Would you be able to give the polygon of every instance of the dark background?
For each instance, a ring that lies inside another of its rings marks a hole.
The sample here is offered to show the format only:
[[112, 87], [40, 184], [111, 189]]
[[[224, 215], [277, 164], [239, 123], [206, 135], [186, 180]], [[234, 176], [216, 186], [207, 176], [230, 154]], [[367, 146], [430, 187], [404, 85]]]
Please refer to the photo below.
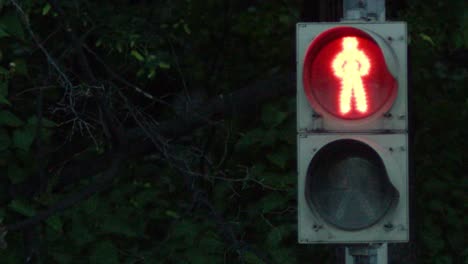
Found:
[[[342, 248], [334, 245], [298, 245], [296, 215], [295, 24], [300, 21], [338, 21], [342, 13], [340, 1], [160, 0], [79, 1], [75, 0], [13, 0], [0, 2], [0, 263], [335, 263], [342, 254]], [[468, 250], [466, 240], [468, 194], [467, 160], [468, 98], [467, 88], [468, 9], [466, 1], [413, 0], [409, 1], [387, 1], [387, 19], [408, 21], [410, 39], [409, 50], [413, 152], [411, 243], [390, 246], [390, 263], [467, 264]]]

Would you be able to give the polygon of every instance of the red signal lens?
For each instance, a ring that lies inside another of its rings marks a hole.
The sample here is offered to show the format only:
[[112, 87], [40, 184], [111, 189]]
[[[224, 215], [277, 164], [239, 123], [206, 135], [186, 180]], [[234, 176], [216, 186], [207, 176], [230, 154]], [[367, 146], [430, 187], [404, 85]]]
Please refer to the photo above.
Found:
[[318, 36], [310, 46], [306, 54], [304, 64], [303, 79], [305, 92], [312, 106], [319, 112], [325, 112], [342, 119], [361, 119], [389, 110], [396, 96], [397, 90], [397, 82], [389, 71], [380, 47], [368, 34], [355, 28], [345, 27], [337, 27], [329, 30]]

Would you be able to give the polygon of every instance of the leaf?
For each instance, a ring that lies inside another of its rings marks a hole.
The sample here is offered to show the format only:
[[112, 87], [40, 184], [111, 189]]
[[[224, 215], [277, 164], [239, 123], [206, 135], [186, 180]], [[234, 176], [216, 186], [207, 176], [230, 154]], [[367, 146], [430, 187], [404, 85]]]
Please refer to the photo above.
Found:
[[10, 163], [12, 164], [9, 164], [7, 173], [9, 178], [13, 184], [16, 184], [22, 182], [26, 179], [28, 175], [25, 169], [19, 167], [14, 163]]
[[259, 163], [252, 167], [250, 172], [252, 177], [259, 179], [262, 179], [264, 172], [265, 174], [266, 166], [261, 163]]
[[277, 189], [281, 189], [285, 191], [291, 190], [295, 184], [296, 182], [296, 175], [290, 171], [282, 171], [275, 170], [277, 171], [266, 171], [260, 176], [258, 177], [261, 179], [261, 183], [267, 186]]
[[287, 196], [274, 193], [268, 195], [261, 199], [259, 203], [256, 205], [260, 210], [263, 213], [268, 213], [276, 209], [282, 209], [286, 208], [286, 204], [288, 200]]
[[67, 234], [75, 244], [79, 247], [81, 247], [88, 243], [93, 241], [95, 238], [88, 228], [85, 224], [83, 224], [82, 219], [83, 215], [81, 214], [74, 214], [74, 216], [72, 220], [72, 224], [71, 229]]
[[28, 75], [28, 72], [26, 63], [24, 59], [17, 59], [13, 61], [14, 65], [15, 73], [19, 75], [26, 76]]
[[275, 260], [276, 260], [278, 264], [282, 264], [297, 263], [296, 256], [295, 252], [288, 248], [281, 247], [283, 248], [276, 248], [272, 251], [272, 255]]
[[117, 249], [112, 242], [108, 241], [104, 241], [97, 244], [96, 244], [90, 257], [90, 263], [93, 264], [119, 264], [118, 251]]
[[12, 35], [21, 39], [24, 39], [25, 35], [23, 27], [21, 22], [19, 18], [16, 14], [15, 12], [9, 12], [1, 16], [0, 21], [0, 27], [11, 35]]
[[[271, 229], [267, 236], [266, 240], [266, 244], [271, 248], [276, 250], [277, 249], [282, 248], [279, 246], [281, 241], [288, 239], [288, 235], [294, 234], [297, 230], [296, 231], [296, 226], [292, 224], [283, 224], [285, 225], [277, 226]], [[287, 252], [282, 252], [285, 253]]]
[[22, 215], [26, 216], [31, 217], [35, 215], [35, 209], [29, 204], [21, 200], [12, 200], [8, 206], [10, 209]]
[[262, 117], [261, 117], [263, 122], [266, 126], [271, 128], [275, 127], [281, 123], [287, 118], [288, 114], [285, 112], [281, 111], [271, 104], [268, 104], [263, 107], [262, 112]]
[[184, 24], [183, 29], [184, 27], [184, 32], [185, 30], [186, 34], [190, 35], [191, 33], [191, 31], [187, 24]]
[[193, 243], [195, 240], [196, 235], [201, 227], [187, 220], [180, 220], [174, 228], [173, 234], [172, 234], [174, 238], [181, 239], [189, 243]]
[[178, 213], [171, 210], [166, 210], [165, 213], [166, 215], [175, 219], [177, 219], [181, 217], [177, 214]]
[[419, 36], [425, 41], [429, 43], [433, 46], [436, 46], [434, 42], [431, 37], [423, 33], [420, 33]]
[[0, 95], [0, 104], [2, 104], [6, 105], [11, 106], [11, 104], [5, 97], [5, 96]]
[[435, 259], [434, 263], [437, 264], [451, 264], [453, 263], [452, 258], [453, 257], [447, 256], [437, 256]]
[[291, 22], [291, 17], [287, 15], [284, 14], [279, 16], [279, 20], [282, 24], [289, 25]]
[[86, 200], [82, 203], [82, 208], [85, 214], [90, 215], [95, 215], [98, 210], [100, 200], [97, 199], [96, 196], [94, 196]]
[[132, 50], [131, 53], [132, 56], [136, 59], [141, 62], [144, 61], [144, 57], [137, 51], [136, 50]]
[[244, 257], [246, 263], [251, 264], [260, 264], [265, 263], [256, 255], [249, 251], [245, 253], [243, 257]]
[[132, 225], [121, 218], [117, 216], [113, 215], [115, 216], [109, 216], [104, 218], [101, 224], [101, 226], [100, 230], [106, 233], [121, 235], [128, 237], [138, 237], [138, 235], [132, 227]]
[[16, 129], [13, 133], [13, 144], [15, 147], [25, 151], [28, 151], [35, 138], [35, 131], [33, 126], [27, 126], [27, 127], [20, 129]]
[[73, 259], [75, 259], [74, 257], [64, 253], [58, 252], [52, 252], [48, 254], [58, 263], [65, 264], [72, 263]]
[[277, 140], [279, 140], [281, 135], [278, 130], [274, 129], [270, 129], [266, 131], [265, 132], [261, 140], [261, 144], [262, 146], [271, 147], [275, 147]]
[[434, 199], [429, 202], [429, 208], [433, 210], [434, 211], [439, 212], [443, 212], [444, 208], [445, 208], [445, 204], [442, 201]]
[[167, 63], [163, 62], [159, 62], [158, 66], [163, 69], [170, 69], [170, 65]]
[[275, 227], [269, 232], [269, 233], [267, 236], [267, 243], [270, 247], [274, 248], [277, 247], [283, 238], [283, 232], [281, 228]]
[[138, 193], [135, 197], [135, 201], [138, 206], [138, 207], [142, 208], [155, 201], [157, 194], [156, 190], [145, 190], [143, 191]]
[[179, 262], [177, 263], [186, 264], [184, 263], [191, 264], [197, 264], [216, 263], [222, 263], [222, 262], [219, 257], [214, 256], [216, 255], [211, 255], [204, 252], [204, 248], [200, 249], [201, 248], [190, 248], [184, 252], [184, 256], [185, 258], [191, 260], [188, 262]]
[[[4, 149], [5, 150], [0, 150], [0, 167], [7, 166], [9, 162], [10, 158], [12, 155], [11, 151], [7, 149], [6, 150]], [[1, 217], [1, 208], [0, 210], [0, 219]], [[0, 147], [2, 147], [1, 142], [0, 143]], [[1, 141], [1, 137], [0, 139]]]
[[[42, 127], [50, 128], [52, 127], [56, 127], [57, 125], [56, 123], [48, 119], [43, 117], [41, 120]], [[28, 124], [32, 126], [36, 126], [38, 122], [38, 118], [35, 116], [30, 116], [32, 117], [28, 118], [27, 123]]]
[[119, 53], [122, 53], [123, 52], [123, 48], [121, 43], [120, 42], [116, 44], [116, 48]]
[[447, 183], [446, 182], [436, 178], [431, 178], [424, 181], [424, 182], [422, 186], [422, 190], [427, 193], [441, 193], [446, 192], [449, 187]]
[[0, 67], [0, 76], [3, 75], [8, 75], [9, 73], [9, 71], [5, 68], [1, 66]]
[[149, 72], [147, 76], [148, 80], [149, 79], [155, 78], [154, 77], [156, 73], [156, 71], [153, 67]]
[[47, 15], [49, 12], [51, 8], [51, 5], [50, 4], [46, 4], [43, 8], [42, 11], [42, 15]]
[[6, 150], [10, 146], [11, 142], [10, 136], [9, 136], [8, 132], [4, 129], [0, 129], [0, 151]]
[[432, 254], [436, 254], [441, 251], [444, 247], [445, 245], [444, 241], [441, 237], [430, 232], [427, 232], [427, 229], [425, 233], [422, 233], [422, 240], [425, 245], [432, 253]]
[[7, 97], [8, 95], [8, 81], [4, 80], [2, 81], [0, 81], [0, 96]]
[[6, 31], [1, 28], [0, 29], [0, 38], [6, 37], [10, 36]]
[[62, 233], [63, 224], [60, 217], [56, 215], [50, 217], [46, 220], [46, 224], [50, 226], [53, 230], [59, 233]]
[[14, 152], [16, 156], [16, 158], [26, 166], [32, 166], [32, 164], [34, 161], [34, 153], [30, 151], [25, 151], [20, 149], [16, 149]]
[[199, 247], [204, 249], [205, 252], [214, 253], [218, 253], [223, 252], [224, 244], [219, 240], [217, 235], [215, 233], [211, 232], [207, 232], [201, 237], [199, 243]]
[[278, 151], [271, 153], [267, 155], [267, 159], [272, 163], [277, 166], [283, 169], [284, 169], [289, 159], [289, 152], [285, 149], [283, 148]]
[[23, 125], [25, 123], [22, 121], [15, 115], [9, 111], [1, 111], [0, 114], [0, 125], [3, 125], [13, 127], [18, 127]]
[[258, 142], [263, 138], [265, 131], [261, 129], [254, 129], [250, 131], [249, 131], [242, 136], [237, 142], [236, 147], [237, 150], [244, 150], [254, 144]]

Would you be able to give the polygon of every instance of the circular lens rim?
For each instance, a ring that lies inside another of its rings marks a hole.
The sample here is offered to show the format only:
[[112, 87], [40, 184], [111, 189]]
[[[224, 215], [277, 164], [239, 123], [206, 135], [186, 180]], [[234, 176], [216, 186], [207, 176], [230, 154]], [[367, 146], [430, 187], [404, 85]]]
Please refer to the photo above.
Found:
[[395, 102], [399, 91], [399, 82], [397, 77], [392, 74], [387, 65], [387, 71], [394, 79], [393, 86], [388, 88], [391, 90], [387, 100], [382, 103], [378, 108], [371, 113], [358, 117], [347, 117], [331, 112], [325, 108], [317, 97], [312, 84], [312, 78], [309, 73], [311, 72], [313, 62], [322, 49], [329, 43], [334, 40], [347, 36], [354, 36], [368, 39], [380, 48], [381, 54], [385, 62], [387, 62], [382, 49], [387, 48], [381, 46], [374, 38], [372, 35], [360, 29], [349, 26], [338, 26], [325, 31], [316, 37], [308, 47], [305, 53], [302, 76], [303, 88], [309, 103], [311, 107], [321, 114], [335, 119], [347, 121], [354, 121], [371, 120], [381, 116], [391, 108]]
[[[399, 202], [399, 194], [397, 190], [390, 180], [384, 163], [380, 155], [369, 145], [361, 141], [354, 139], [339, 139], [328, 143], [319, 150], [310, 161], [307, 171], [306, 178], [305, 193], [304, 193], [309, 209], [317, 215], [327, 223], [337, 228], [348, 231], [355, 231], [365, 229], [374, 225], [383, 219]], [[357, 226], [347, 226], [340, 223], [325, 213], [322, 206], [316, 198], [314, 200], [313, 189], [314, 177], [321, 177], [321, 175], [314, 176], [312, 172], [317, 171], [320, 166], [327, 165], [324, 170], [330, 170], [333, 159], [327, 158], [337, 153], [341, 153], [339, 157], [334, 160], [338, 161], [342, 160], [342, 157], [346, 157], [350, 154], [356, 157], [362, 158], [376, 165], [383, 174], [379, 174], [379, 181], [383, 181], [387, 186], [385, 207], [383, 207], [381, 212], [378, 216], [364, 224]]]

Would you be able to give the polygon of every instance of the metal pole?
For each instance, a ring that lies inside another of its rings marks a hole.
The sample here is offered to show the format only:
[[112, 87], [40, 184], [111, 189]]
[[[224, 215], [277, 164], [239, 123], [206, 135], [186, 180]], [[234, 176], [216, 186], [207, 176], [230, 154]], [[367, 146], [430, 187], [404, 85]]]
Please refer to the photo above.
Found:
[[[378, 21], [382, 22], [385, 21], [385, 0], [343, 0], [343, 17], [342, 21]], [[345, 252], [345, 264], [388, 264], [388, 248], [387, 243], [382, 243], [384, 244], [370, 245], [371, 244], [350, 246], [346, 247]]]
[[385, 21], [385, 0], [343, 0], [343, 20], [355, 20], [376, 21]]
[[388, 247], [386, 242], [382, 244], [374, 245], [368, 245], [350, 246], [346, 248], [345, 253], [345, 264], [388, 264]]

